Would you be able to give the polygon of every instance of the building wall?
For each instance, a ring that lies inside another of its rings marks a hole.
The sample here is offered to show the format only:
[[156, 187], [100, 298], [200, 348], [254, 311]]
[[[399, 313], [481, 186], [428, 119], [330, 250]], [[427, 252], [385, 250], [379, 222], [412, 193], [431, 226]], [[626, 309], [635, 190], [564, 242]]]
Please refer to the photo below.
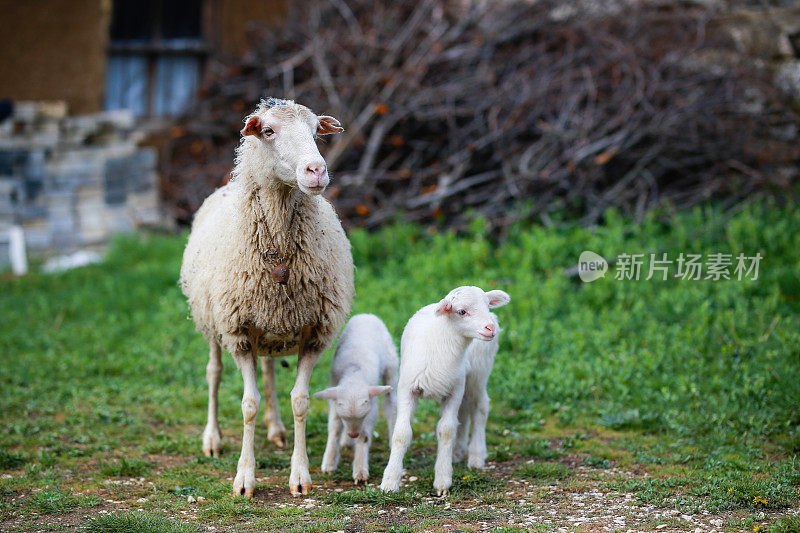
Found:
[[223, 53], [231, 55], [241, 55], [251, 46], [252, 27], [263, 28], [273, 28], [283, 22], [288, 12], [288, 0], [217, 0], [221, 23], [217, 37], [220, 49]]
[[14, 100], [63, 100], [67, 102], [71, 114], [91, 113], [102, 109], [105, 80], [105, 69], [112, 0], [0, 0], [0, 26], [3, 36], [0, 40], [0, 98], [10, 98]]

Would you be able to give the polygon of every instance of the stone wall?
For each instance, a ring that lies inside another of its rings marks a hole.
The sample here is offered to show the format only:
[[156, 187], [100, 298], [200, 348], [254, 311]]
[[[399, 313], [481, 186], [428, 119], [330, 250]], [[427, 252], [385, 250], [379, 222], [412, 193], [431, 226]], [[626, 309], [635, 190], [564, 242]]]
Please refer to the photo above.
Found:
[[[139, 148], [138, 143], [140, 135], [130, 112], [118, 111], [68, 117], [65, 103], [16, 103], [12, 116], [0, 124], [0, 234], [7, 225], [16, 224], [24, 227], [28, 249], [32, 252], [67, 253], [83, 247], [106, 244], [114, 233], [131, 231], [137, 227], [159, 225], [163, 221], [160, 207], [158, 177], [156, 172], [157, 154], [153, 148]], [[0, 264], [7, 262], [6, 244], [0, 241]]]

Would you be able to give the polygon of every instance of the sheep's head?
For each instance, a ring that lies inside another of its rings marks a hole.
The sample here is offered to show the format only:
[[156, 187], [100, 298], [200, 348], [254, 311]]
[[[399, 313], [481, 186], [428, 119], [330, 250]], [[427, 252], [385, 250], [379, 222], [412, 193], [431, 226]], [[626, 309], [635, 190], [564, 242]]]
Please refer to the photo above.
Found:
[[344, 131], [337, 119], [329, 116], [318, 116], [306, 107], [289, 100], [270, 98], [261, 102], [254, 113], [245, 118], [245, 127], [240, 131], [244, 138], [243, 143], [256, 143], [255, 148], [263, 153], [263, 160], [267, 166], [264, 170], [266, 175], [275, 177], [290, 187], [298, 187], [303, 193], [314, 195], [322, 193], [330, 182], [326, 164], [317, 147], [315, 140], [318, 135], [325, 135]]
[[386, 393], [391, 390], [391, 386], [372, 386], [350, 384], [346, 386], [330, 387], [314, 394], [314, 397], [332, 401], [337, 415], [341, 420], [348, 435], [352, 438], [357, 438], [363, 434], [363, 424], [372, 407], [372, 398]]
[[491, 313], [490, 309], [506, 305], [510, 300], [509, 295], [502, 290], [495, 290], [484, 292], [481, 288], [473, 286], [463, 286], [452, 290], [448, 295], [437, 304], [435, 310], [436, 314], [447, 318], [452, 324], [464, 337], [480, 339], [487, 341], [494, 339], [500, 330], [495, 316]]

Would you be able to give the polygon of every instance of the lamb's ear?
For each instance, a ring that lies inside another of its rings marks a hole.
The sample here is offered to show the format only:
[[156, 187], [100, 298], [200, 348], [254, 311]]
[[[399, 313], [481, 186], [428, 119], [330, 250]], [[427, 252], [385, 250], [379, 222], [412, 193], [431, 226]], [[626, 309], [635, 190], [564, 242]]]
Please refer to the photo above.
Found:
[[338, 396], [338, 391], [336, 387], [330, 387], [325, 389], [314, 394], [314, 397], [317, 398], [329, 400], [336, 400]]
[[435, 313], [441, 315], [445, 315], [449, 313], [452, 309], [452, 302], [446, 298], [440, 301], [437, 305], [435, 309]]
[[260, 117], [256, 116], [251, 116], [248, 120], [244, 128], [240, 132], [242, 136], [255, 135], [260, 135], [263, 129], [263, 126]]
[[392, 390], [392, 386], [370, 386], [368, 389], [369, 398], [373, 398], [380, 395], [388, 393]]
[[317, 132], [318, 134], [323, 135], [338, 133], [344, 131], [344, 129], [341, 125], [339, 121], [333, 117], [329, 116], [318, 116], [319, 122], [319, 126]]
[[493, 290], [485, 293], [488, 303], [489, 308], [495, 308], [503, 306], [510, 302], [510, 296], [505, 292], [501, 290]]

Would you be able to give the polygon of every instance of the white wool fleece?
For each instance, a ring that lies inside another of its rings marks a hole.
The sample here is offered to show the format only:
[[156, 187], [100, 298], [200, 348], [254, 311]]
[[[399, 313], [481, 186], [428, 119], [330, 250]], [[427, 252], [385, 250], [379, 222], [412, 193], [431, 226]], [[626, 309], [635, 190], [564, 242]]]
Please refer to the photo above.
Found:
[[244, 384], [242, 403], [244, 429], [241, 454], [232, 492], [252, 497], [255, 485], [254, 432], [260, 399], [256, 379], [257, 355], [268, 356], [261, 366], [265, 378], [266, 416], [269, 441], [283, 447], [286, 433], [278, 413], [274, 379], [274, 360], [268, 357], [298, 354], [297, 373], [291, 395], [295, 429], [290, 484], [292, 495], [307, 494], [311, 489], [305, 438], [305, 426], [309, 401], [308, 386], [312, 370], [324, 350], [332, 343], [347, 317], [353, 297], [353, 263], [348, 239], [331, 204], [321, 196], [329, 181], [326, 165], [315, 144], [315, 136], [343, 131], [335, 118], [316, 115], [306, 107], [287, 100], [268, 99], [246, 118], [231, 182], [210, 195], [197, 212], [183, 257], [181, 284], [197, 328], [211, 345], [206, 377], [209, 385], [208, 421], [203, 436], [203, 452], [210, 456], [219, 454], [221, 437], [217, 420], [217, 393], [221, 371], [221, 348], [230, 352], [242, 373]]

